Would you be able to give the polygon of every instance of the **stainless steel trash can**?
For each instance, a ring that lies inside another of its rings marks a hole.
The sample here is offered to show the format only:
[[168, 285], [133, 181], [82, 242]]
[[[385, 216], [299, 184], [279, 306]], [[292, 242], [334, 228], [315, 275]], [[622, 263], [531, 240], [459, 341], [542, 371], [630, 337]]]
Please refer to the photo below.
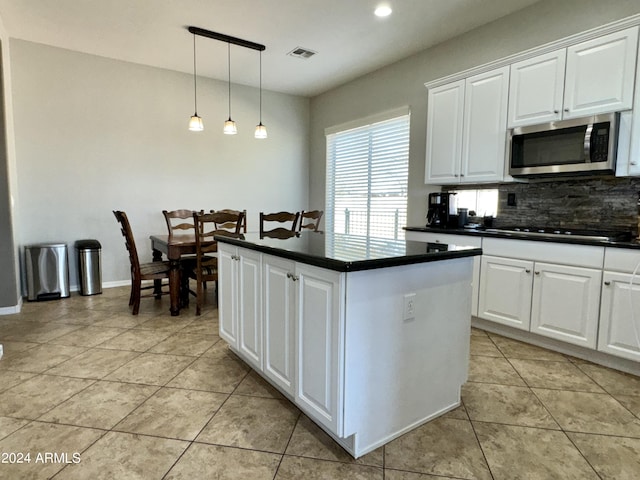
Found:
[[97, 240], [89, 239], [87, 240], [79, 240], [75, 242], [75, 248], [77, 252], [78, 277], [79, 291], [81, 295], [93, 295], [102, 293], [101, 270], [101, 245]]
[[38, 244], [25, 246], [25, 259], [27, 286], [27, 299], [31, 301], [48, 300], [69, 297], [69, 278], [67, 245], [62, 243], [54, 244]]

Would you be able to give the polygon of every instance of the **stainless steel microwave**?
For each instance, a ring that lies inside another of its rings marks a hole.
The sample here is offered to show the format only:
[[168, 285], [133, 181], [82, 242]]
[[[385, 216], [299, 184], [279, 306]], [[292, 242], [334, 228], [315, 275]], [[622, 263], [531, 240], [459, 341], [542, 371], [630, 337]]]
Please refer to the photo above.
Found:
[[509, 172], [513, 177], [530, 176], [559, 176], [605, 174], [613, 174], [615, 169], [619, 121], [619, 112], [537, 125], [515, 128], [509, 131], [510, 166]]

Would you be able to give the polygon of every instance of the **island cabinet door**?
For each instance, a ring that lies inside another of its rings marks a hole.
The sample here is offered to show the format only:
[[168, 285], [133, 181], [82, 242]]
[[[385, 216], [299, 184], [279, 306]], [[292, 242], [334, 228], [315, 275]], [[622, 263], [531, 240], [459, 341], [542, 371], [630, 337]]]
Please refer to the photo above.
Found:
[[342, 437], [343, 423], [343, 414], [344, 340], [344, 330], [342, 292], [343, 274], [302, 264], [296, 264], [296, 272], [294, 278], [296, 285], [296, 317], [297, 339], [295, 401], [306, 414], [338, 436]]
[[598, 342], [598, 350], [631, 360], [640, 361], [640, 278], [633, 275], [614, 272], [604, 272], [603, 280]]
[[237, 262], [238, 266], [238, 348], [248, 362], [258, 369], [262, 369], [262, 306], [261, 297], [262, 293], [261, 286], [262, 275], [261, 268], [261, 254], [252, 250], [238, 248]]
[[532, 292], [532, 278], [533, 262], [516, 259], [487, 256], [483, 254], [481, 262], [481, 272], [478, 317], [523, 330], [528, 331], [530, 324], [530, 316]]
[[531, 322], [531, 332], [589, 348], [595, 349], [596, 345], [599, 313], [601, 281], [602, 272], [598, 270], [585, 268], [536, 262], [535, 267]]
[[238, 292], [239, 288], [238, 279], [238, 275], [237, 248], [223, 243], [219, 243], [218, 248], [218, 280], [217, 284], [218, 292], [219, 326], [219, 335], [223, 339], [230, 345], [237, 348], [238, 340]]
[[292, 396], [294, 395], [293, 380], [295, 343], [295, 291], [293, 277], [295, 270], [295, 262], [268, 255], [263, 255], [263, 317], [264, 339], [264, 360], [263, 373], [271, 380]]

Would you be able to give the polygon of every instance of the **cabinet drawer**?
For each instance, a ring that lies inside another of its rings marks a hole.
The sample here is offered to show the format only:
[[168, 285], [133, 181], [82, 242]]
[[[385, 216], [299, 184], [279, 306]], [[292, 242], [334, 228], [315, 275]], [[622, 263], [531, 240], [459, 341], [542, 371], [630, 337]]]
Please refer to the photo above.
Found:
[[601, 269], [604, 261], [604, 247], [570, 244], [494, 238], [484, 238], [482, 245], [483, 254], [529, 260]]
[[605, 250], [604, 270], [628, 273], [633, 273], [635, 269], [637, 274], [640, 272], [640, 249], [628, 249], [607, 247]]

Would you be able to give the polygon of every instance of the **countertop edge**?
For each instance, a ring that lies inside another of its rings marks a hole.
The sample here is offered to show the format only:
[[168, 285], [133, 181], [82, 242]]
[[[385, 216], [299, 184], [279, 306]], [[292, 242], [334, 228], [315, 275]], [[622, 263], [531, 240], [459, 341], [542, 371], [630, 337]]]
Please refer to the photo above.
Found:
[[450, 234], [455, 235], [466, 236], [500, 238], [518, 240], [523, 240], [552, 243], [563, 243], [581, 245], [599, 246], [630, 249], [640, 249], [640, 242], [634, 241], [625, 242], [605, 241], [598, 241], [583, 239], [577, 239], [564, 237], [550, 238], [531, 236], [527, 236], [526, 234], [495, 232], [480, 230], [453, 228], [455, 229], [446, 229], [427, 227], [402, 227], [405, 231], [429, 233]]
[[255, 243], [246, 240], [225, 236], [214, 236], [217, 241], [284, 258], [319, 267], [341, 272], [351, 272], [423, 263], [482, 255], [482, 248], [472, 248], [459, 251], [431, 252], [418, 255], [413, 255], [366, 260], [352, 261], [343, 261], [325, 257], [321, 257]]

